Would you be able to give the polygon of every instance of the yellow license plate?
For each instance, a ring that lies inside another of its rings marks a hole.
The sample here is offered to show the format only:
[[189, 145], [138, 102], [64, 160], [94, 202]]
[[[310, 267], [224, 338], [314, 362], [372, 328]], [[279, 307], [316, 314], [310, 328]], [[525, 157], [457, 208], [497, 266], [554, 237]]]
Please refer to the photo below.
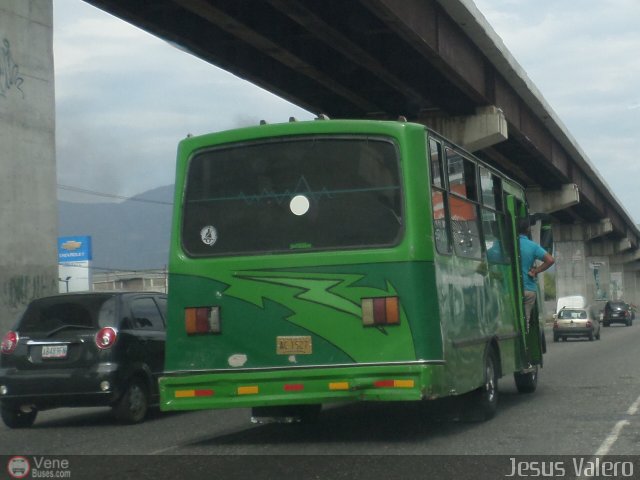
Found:
[[310, 336], [278, 336], [276, 339], [276, 353], [280, 355], [307, 354], [312, 354], [312, 340]]

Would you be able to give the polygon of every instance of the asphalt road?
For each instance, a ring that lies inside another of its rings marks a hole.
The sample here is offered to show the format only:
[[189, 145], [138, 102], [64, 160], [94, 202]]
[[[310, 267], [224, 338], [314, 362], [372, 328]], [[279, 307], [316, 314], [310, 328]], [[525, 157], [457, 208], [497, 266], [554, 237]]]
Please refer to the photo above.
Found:
[[555, 343], [547, 332], [548, 350], [536, 393], [527, 395], [517, 394], [512, 377], [504, 377], [499, 381], [500, 397], [498, 414], [492, 421], [477, 423], [460, 420], [460, 407], [447, 404], [354, 404], [324, 408], [318, 425], [250, 424], [248, 410], [206, 411], [152, 415], [145, 423], [129, 426], [117, 424], [112, 418], [108, 409], [63, 409], [41, 412], [33, 427], [25, 430], [12, 430], [0, 425], [0, 455], [60, 456], [85, 455], [196, 455], [233, 456], [253, 455], [262, 458], [281, 455], [326, 456], [362, 455], [369, 459], [391, 455], [498, 455], [515, 456], [546, 455], [591, 456], [598, 455], [639, 455], [640, 448], [640, 320], [631, 327], [613, 326], [603, 329], [600, 341], [577, 340]]

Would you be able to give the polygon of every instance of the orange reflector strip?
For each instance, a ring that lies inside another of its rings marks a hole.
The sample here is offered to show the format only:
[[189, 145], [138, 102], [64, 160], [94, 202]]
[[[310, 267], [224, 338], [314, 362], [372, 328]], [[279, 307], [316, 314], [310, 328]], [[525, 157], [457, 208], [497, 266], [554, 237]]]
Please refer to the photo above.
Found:
[[259, 392], [259, 387], [257, 386], [242, 386], [237, 388], [237, 394], [240, 395], [258, 394]]
[[329, 389], [332, 390], [349, 390], [349, 383], [347, 382], [332, 382], [330, 383], [329, 384]]
[[194, 397], [195, 395], [195, 390], [181, 390], [179, 391], [175, 391], [175, 397], [178, 398]]
[[199, 390], [181, 390], [175, 391], [175, 397], [178, 398], [203, 397], [206, 396], [210, 396], [214, 395], [214, 391], [210, 389], [201, 389]]
[[191, 334], [196, 333], [197, 329], [196, 328], [196, 309], [192, 308], [186, 308], [185, 311], [185, 323], [186, 333]]
[[399, 324], [399, 314], [398, 301], [398, 297], [386, 297], [386, 324]]
[[374, 386], [378, 388], [414, 388], [415, 384], [414, 380], [382, 380], [374, 382]]
[[394, 383], [394, 387], [399, 388], [412, 388], [416, 385], [415, 384], [414, 380], [395, 380]]

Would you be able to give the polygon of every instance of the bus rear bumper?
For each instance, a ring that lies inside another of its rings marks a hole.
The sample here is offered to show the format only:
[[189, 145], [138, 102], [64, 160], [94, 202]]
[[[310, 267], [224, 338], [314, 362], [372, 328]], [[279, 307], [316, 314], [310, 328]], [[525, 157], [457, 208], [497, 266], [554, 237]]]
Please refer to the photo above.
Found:
[[233, 408], [323, 403], [353, 401], [415, 401], [427, 398], [434, 399], [446, 394], [443, 390], [441, 379], [444, 366], [442, 362], [406, 365], [301, 369], [291, 369], [272, 371], [257, 371], [210, 373], [185, 373], [161, 377], [159, 382], [162, 411], [209, 409], [214, 408]]

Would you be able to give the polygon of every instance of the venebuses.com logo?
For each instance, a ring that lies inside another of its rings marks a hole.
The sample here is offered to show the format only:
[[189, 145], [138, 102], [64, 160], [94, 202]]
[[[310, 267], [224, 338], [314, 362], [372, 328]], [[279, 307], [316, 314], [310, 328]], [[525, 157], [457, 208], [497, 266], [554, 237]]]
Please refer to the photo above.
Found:
[[9, 474], [12, 478], [21, 479], [27, 477], [31, 469], [30, 464], [28, 459], [22, 456], [15, 456], [10, 458], [7, 465], [7, 470]]
[[53, 459], [40, 456], [29, 458], [22, 456], [12, 456], [7, 463], [7, 471], [11, 478], [17, 479], [21, 479], [29, 477], [32, 478], [71, 478], [70, 463], [68, 459]]

